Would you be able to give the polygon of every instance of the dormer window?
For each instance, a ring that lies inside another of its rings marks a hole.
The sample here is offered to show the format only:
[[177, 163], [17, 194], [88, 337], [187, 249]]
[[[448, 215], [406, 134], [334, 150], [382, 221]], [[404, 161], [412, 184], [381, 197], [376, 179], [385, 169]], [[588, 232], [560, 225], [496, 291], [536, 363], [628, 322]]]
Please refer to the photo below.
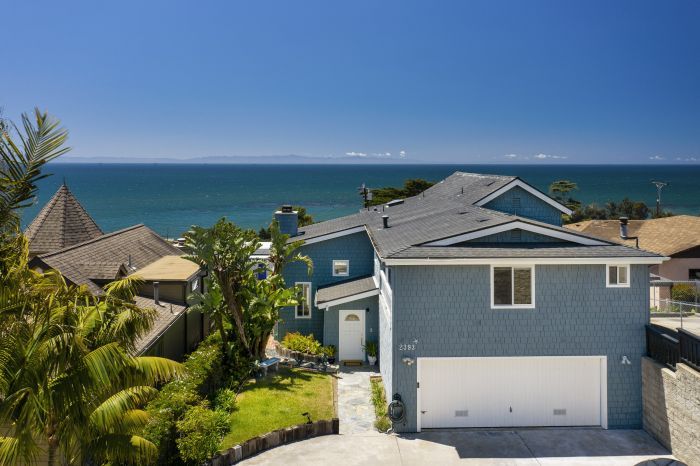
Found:
[[333, 260], [333, 266], [332, 275], [335, 277], [344, 277], [349, 276], [349, 260]]

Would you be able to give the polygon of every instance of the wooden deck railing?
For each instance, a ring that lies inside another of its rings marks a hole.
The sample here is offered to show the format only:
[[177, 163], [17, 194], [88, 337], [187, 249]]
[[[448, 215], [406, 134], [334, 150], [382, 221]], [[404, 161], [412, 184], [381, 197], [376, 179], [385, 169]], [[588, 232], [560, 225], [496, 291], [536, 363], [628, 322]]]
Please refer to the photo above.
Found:
[[688, 365], [692, 367], [696, 370], [700, 371], [700, 337], [683, 329], [678, 329], [679, 339], [679, 344], [680, 362]]
[[646, 332], [647, 355], [658, 362], [674, 370], [676, 365], [680, 360], [680, 355], [679, 340], [672, 337], [657, 329], [650, 325], [646, 325]]

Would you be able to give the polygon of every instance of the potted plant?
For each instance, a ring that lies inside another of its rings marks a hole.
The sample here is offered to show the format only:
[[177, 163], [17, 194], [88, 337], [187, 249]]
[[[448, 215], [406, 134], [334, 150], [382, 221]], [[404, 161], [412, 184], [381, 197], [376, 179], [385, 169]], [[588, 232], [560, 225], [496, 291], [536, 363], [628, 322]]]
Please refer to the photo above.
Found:
[[334, 345], [328, 345], [323, 348], [323, 351], [327, 358], [328, 363], [331, 364], [335, 364], [335, 357], [336, 349]]
[[376, 342], [370, 341], [364, 347], [370, 365], [375, 365], [377, 360], [378, 346]]

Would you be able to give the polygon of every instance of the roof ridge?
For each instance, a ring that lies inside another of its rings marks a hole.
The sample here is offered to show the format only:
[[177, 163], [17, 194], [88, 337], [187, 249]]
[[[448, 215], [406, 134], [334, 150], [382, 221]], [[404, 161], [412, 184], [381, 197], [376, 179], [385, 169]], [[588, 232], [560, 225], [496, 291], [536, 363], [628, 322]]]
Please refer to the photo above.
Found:
[[110, 233], [104, 234], [95, 238], [88, 240], [45, 254], [38, 256], [41, 258], [47, 258], [59, 254], [63, 253], [82, 246], [100, 241], [128, 231], [138, 229], [136, 228], [144, 227], [148, 228], [145, 224], [141, 223], [135, 225], [118, 230]]

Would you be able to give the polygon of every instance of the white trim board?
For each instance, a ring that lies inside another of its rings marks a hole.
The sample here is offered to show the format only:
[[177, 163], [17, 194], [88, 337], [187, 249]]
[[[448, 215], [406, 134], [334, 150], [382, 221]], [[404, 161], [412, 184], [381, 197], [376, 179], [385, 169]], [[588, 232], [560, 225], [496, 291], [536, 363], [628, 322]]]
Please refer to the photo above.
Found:
[[340, 231], [312, 238], [305, 240], [302, 235], [298, 237], [293, 237], [291, 241], [303, 241], [305, 245], [312, 244], [320, 242], [361, 232], [366, 232], [366, 229], [364, 225], [355, 227]]
[[571, 215], [573, 211], [565, 206], [519, 179], [516, 179], [476, 202], [475, 205], [481, 207], [500, 196], [514, 187], [519, 187], [536, 197], [547, 203], [563, 213], [567, 215]]
[[574, 265], [589, 264], [597, 265], [614, 264], [647, 264], [649, 265], [660, 264], [669, 259], [668, 257], [612, 257], [589, 258], [564, 257], [560, 258], [454, 258], [396, 259], [385, 259], [384, 264], [391, 266], [427, 266], [431, 265], [435, 266], [456, 265], [510, 265], [514, 264], [518, 265], [522, 264], [527, 265], [555, 265], [570, 264]]
[[520, 220], [515, 220], [510, 222], [455, 236], [435, 241], [424, 243], [423, 246], [448, 246], [511, 230], [519, 229], [579, 244], [593, 246], [604, 246], [611, 245], [611, 243], [575, 234], [528, 223]]
[[375, 296], [379, 294], [379, 289], [375, 289], [369, 291], [329, 301], [320, 304], [316, 304], [317, 309], [327, 309], [327, 308], [347, 303], [352, 302], [365, 298]]

